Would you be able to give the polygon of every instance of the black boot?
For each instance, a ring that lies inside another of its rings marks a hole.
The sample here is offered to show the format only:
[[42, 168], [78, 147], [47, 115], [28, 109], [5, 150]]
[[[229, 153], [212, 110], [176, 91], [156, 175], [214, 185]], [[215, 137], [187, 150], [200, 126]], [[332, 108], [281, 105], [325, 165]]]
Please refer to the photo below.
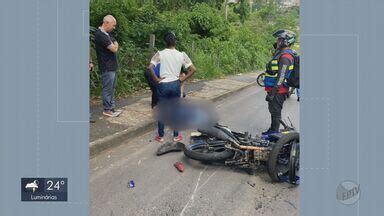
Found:
[[275, 132], [275, 133], [279, 132], [280, 124], [280, 119], [282, 118], [274, 116], [271, 119], [271, 124], [270, 131]]

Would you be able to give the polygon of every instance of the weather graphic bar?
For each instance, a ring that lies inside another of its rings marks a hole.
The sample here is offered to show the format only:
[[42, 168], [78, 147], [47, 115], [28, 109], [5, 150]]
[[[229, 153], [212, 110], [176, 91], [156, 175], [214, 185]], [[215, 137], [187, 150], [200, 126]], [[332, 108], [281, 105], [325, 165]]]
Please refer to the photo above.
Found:
[[67, 178], [21, 178], [21, 201], [67, 201]]

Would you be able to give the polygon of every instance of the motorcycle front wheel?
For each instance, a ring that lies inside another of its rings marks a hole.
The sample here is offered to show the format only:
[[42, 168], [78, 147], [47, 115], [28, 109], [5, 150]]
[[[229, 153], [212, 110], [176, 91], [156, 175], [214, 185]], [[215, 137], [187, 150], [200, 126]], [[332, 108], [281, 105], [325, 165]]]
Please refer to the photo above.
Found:
[[265, 73], [262, 73], [258, 75], [256, 80], [258, 85], [262, 87], [264, 87], [265, 86], [264, 81], [264, 79]]
[[[282, 136], [275, 144], [273, 144], [267, 164], [267, 170], [269, 175], [274, 182], [281, 182], [287, 180], [294, 184], [293, 180], [296, 176], [299, 160], [298, 153], [296, 153], [291, 157], [292, 152], [296, 152], [298, 151], [292, 151], [292, 147], [297, 148], [300, 140], [299, 133], [295, 132], [291, 132]], [[291, 174], [294, 173], [295, 177]]]
[[201, 140], [198, 142], [196, 142], [186, 146], [184, 153], [186, 156], [192, 159], [204, 162], [221, 162], [225, 161], [225, 160], [233, 157], [235, 153], [234, 151], [225, 147], [225, 141], [218, 141], [208, 142], [205, 140]]

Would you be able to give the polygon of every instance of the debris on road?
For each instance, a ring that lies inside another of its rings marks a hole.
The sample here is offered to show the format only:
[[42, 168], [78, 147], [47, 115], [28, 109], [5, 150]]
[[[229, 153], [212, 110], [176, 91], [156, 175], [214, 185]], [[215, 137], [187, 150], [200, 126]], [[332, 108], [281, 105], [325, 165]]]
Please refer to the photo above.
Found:
[[134, 188], [135, 187], [135, 183], [134, 180], [131, 180], [129, 181], [127, 186], [129, 187], [127, 188]]
[[262, 207], [262, 202], [258, 202], [255, 208], [257, 210], [261, 209]]
[[176, 162], [174, 165], [176, 169], [180, 172], [183, 172], [185, 168], [184, 164], [183, 164], [180, 162]]
[[180, 142], [175, 143], [171, 142], [168, 142], [162, 145], [157, 149], [156, 154], [158, 156], [171, 152], [179, 152], [184, 150], [186, 145]]
[[256, 184], [252, 182], [247, 181], [247, 184], [254, 188], [255, 188], [255, 186]]

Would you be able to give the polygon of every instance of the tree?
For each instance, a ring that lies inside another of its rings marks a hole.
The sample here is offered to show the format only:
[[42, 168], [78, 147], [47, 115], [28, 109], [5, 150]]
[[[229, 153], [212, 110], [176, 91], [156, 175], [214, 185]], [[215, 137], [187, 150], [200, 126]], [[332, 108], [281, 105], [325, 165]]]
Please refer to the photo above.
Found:
[[240, 15], [240, 19], [241, 23], [244, 23], [247, 18], [249, 17], [250, 13], [250, 9], [249, 0], [240, 0], [239, 3], [240, 3], [238, 7], [236, 9], [235, 7], [235, 12], [239, 14]]

